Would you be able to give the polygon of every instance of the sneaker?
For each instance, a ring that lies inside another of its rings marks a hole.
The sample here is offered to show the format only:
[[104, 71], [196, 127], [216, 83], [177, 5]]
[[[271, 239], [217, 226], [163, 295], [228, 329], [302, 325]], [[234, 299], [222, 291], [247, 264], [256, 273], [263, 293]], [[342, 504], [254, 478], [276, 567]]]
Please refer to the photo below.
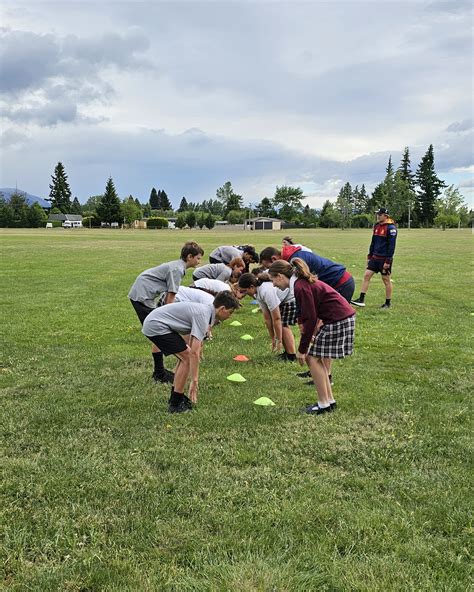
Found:
[[356, 306], [359, 307], [365, 307], [365, 302], [364, 302], [359, 298], [357, 299], [351, 300], [351, 304]]
[[384, 303], [380, 308], [383, 309], [387, 309], [391, 308], [391, 304]]
[[174, 380], [174, 373], [166, 369], [165, 368], [163, 372], [155, 372], [152, 376], [155, 382], [168, 383], [172, 384]]
[[311, 373], [308, 369], [308, 371], [297, 373], [296, 376], [300, 378], [307, 378], [311, 377]]
[[294, 361], [296, 361], [296, 356], [294, 357], [289, 357], [292, 356], [285, 351], [283, 353], [279, 354], [276, 356], [279, 361], [289, 362]]
[[334, 402], [330, 403], [330, 407], [331, 411], [333, 411], [337, 408], [337, 404], [335, 400]]
[[313, 404], [308, 406], [301, 411], [307, 414], [316, 415], [318, 415], [328, 413], [332, 411], [331, 407], [330, 406], [326, 408], [320, 408], [317, 402]]
[[[172, 414], [179, 413], [184, 413], [191, 412], [193, 407], [189, 407], [188, 404], [185, 399], [183, 399], [176, 405], [174, 405], [170, 403], [168, 406], [168, 412]], [[190, 402], [188, 398], [189, 404]]]
[[185, 395], [184, 394], [183, 405], [184, 405], [190, 410], [194, 409], [194, 405], [190, 399]]

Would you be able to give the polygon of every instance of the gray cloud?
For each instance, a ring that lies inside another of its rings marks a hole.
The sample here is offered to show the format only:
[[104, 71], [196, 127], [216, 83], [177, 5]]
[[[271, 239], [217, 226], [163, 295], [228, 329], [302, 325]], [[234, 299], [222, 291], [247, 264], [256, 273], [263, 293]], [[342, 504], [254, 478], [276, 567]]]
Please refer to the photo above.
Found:
[[[1, 112], [3, 117], [13, 122], [33, 122], [39, 125], [54, 125], [60, 122], [96, 122], [105, 119], [80, 115], [79, 108], [94, 102], [107, 103], [114, 95], [113, 86], [103, 78], [104, 71], [111, 66], [121, 71], [136, 71], [140, 69], [150, 69], [151, 65], [139, 54], [147, 50], [149, 45], [147, 38], [135, 31], [124, 35], [104, 34], [99, 38], [91, 39], [70, 35], [64, 38], [19, 31], [13, 31], [3, 28], [1, 32], [1, 55], [0, 90], [6, 100]], [[16, 108], [11, 107], [13, 97], [22, 105]]]
[[455, 133], [467, 131], [472, 129], [474, 125], [473, 119], [466, 119], [460, 122], [454, 122], [447, 127], [446, 131]]

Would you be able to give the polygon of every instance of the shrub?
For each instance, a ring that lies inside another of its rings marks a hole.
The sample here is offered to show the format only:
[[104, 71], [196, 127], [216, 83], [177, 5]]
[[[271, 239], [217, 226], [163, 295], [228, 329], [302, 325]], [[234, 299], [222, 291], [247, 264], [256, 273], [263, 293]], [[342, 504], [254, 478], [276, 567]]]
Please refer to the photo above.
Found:
[[160, 217], [151, 217], [147, 219], [147, 228], [152, 229], [156, 229], [167, 228], [168, 226], [168, 221], [166, 218]]
[[[100, 227], [101, 224], [99, 219], [94, 215], [90, 215], [92, 216], [87, 216], [83, 218], [82, 223], [83, 227], [86, 228], [92, 227], [95, 228]], [[63, 223], [59, 222], [59, 226]], [[54, 226], [54, 222], [56, 221], [53, 221], [53, 228]]]

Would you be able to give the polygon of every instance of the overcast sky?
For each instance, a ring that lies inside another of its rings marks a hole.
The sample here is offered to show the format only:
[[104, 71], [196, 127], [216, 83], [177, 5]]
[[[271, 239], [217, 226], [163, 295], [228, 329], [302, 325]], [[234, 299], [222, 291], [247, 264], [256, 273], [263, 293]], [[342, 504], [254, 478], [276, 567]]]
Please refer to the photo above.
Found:
[[447, 183], [459, 185], [468, 202], [473, 196], [473, 80], [472, 2], [461, 0], [437, 1], [271, 1], [147, 2], [123, 1], [92, 3], [69, 2], [4, 2], [1, 15], [1, 97], [2, 137], [0, 187], [18, 187], [37, 196], [48, 196], [50, 177], [58, 160], [64, 163], [73, 194], [83, 203], [90, 195], [101, 194], [110, 175], [121, 197], [131, 194], [146, 202], [152, 186], [165, 190], [176, 207], [183, 195], [190, 201], [214, 198], [216, 189], [229, 179], [248, 204], [274, 195], [276, 185], [289, 184], [302, 187], [312, 208], [334, 198], [345, 181], [371, 188], [382, 179], [390, 153], [397, 167], [405, 145], [410, 147], [413, 170], [431, 142], [434, 146], [436, 171]]

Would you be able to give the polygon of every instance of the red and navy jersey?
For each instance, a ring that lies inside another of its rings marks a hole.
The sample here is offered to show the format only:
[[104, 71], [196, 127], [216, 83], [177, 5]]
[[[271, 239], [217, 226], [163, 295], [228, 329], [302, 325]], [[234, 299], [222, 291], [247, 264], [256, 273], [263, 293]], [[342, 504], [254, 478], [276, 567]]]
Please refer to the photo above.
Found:
[[389, 218], [387, 221], [378, 223], [374, 225], [372, 239], [369, 250], [369, 257], [375, 259], [383, 259], [388, 263], [392, 261], [396, 244], [397, 232], [397, 228], [393, 220]]

